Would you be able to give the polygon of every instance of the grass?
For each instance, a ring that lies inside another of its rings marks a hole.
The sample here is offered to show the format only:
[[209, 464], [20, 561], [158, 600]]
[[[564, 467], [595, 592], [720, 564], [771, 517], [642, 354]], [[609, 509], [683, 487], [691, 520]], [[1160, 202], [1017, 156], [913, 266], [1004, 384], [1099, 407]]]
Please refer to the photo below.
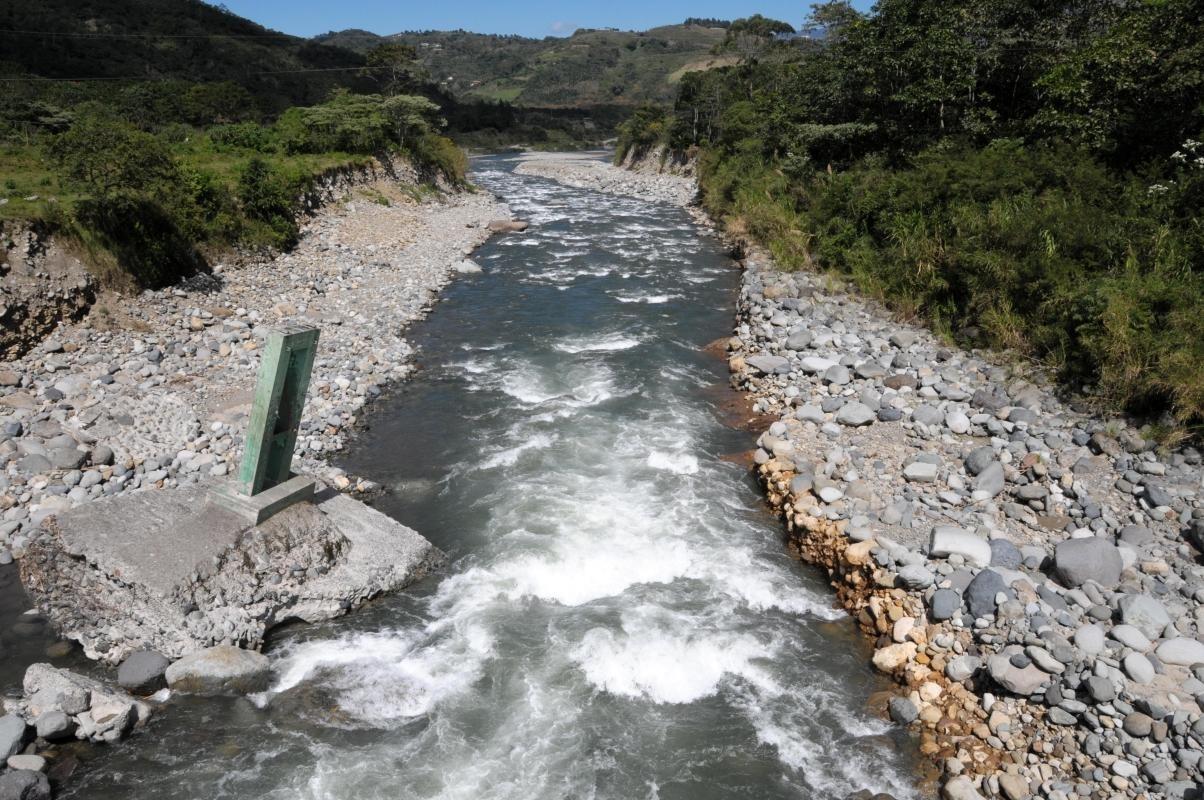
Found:
[[[47, 203], [55, 201], [68, 213], [79, 198], [78, 194], [66, 188], [45, 162], [39, 149], [31, 145], [15, 144], [0, 145], [0, 197], [9, 201], [0, 207], [0, 220], [27, 220], [47, 217]], [[34, 195], [38, 196], [37, 201], [25, 199]]]

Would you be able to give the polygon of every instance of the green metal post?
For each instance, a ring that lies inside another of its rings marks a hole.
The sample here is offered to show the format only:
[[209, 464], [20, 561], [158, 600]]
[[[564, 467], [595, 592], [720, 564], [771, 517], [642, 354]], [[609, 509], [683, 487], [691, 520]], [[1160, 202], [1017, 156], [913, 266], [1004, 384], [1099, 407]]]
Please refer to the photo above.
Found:
[[262, 359], [239, 475], [239, 490], [243, 495], [252, 496], [287, 481], [290, 476], [290, 469], [319, 335], [318, 328], [296, 324], [290, 324], [270, 331]]

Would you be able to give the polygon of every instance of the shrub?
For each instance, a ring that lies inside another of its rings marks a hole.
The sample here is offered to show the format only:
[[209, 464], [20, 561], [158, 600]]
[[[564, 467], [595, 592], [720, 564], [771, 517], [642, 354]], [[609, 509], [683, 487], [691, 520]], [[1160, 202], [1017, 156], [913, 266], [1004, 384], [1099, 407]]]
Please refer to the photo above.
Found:
[[227, 148], [238, 148], [252, 150], [262, 153], [269, 153], [275, 151], [275, 143], [273, 139], [271, 130], [257, 123], [251, 122], [244, 122], [217, 126], [210, 129], [209, 136], [216, 146]]
[[297, 240], [299, 232], [295, 219], [295, 192], [290, 190], [287, 182], [262, 159], [252, 158], [239, 177], [237, 193], [244, 213], [248, 218], [263, 223], [271, 233], [270, 244], [283, 248], [291, 247]]

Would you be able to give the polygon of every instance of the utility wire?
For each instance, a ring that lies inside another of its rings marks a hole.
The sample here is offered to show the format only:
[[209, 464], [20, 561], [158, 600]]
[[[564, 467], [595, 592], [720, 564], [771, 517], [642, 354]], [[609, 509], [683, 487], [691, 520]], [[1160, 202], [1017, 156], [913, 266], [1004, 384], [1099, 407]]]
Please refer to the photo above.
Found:
[[294, 39], [302, 41], [310, 41], [304, 37], [281, 33], [245, 34], [207, 34], [203, 33], [191, 34], [99, 32], [77, 31], [43, 31], [0, 28], [0, 34], [5, 34], [52, 37], [57, 38], [108, 38], [131, 39], [279, 39]]
[[[59, 77], [19, 76], [0, 77], [0, 82], [66, 83], [119, 81], [139, 82], [156, 81], [175, 81], [188, 79], [168, 76], [139, 77], [125, 76], [100, 76], [67, 78]], [[262, 71], [243, 73], [229, 78], [275, 75], [346, 72], [350, 71], [358, 72], [391, 68], [386, 66], [373, 67], [369, 66], [320, 68]]]

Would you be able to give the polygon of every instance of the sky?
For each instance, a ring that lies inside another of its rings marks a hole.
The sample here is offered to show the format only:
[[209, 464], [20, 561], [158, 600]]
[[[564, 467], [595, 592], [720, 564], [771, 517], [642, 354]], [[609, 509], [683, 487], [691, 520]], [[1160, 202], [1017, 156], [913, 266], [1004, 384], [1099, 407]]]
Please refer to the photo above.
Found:
[[[407, 30], [462, 29], [486, 33], [511, 33], [534, 37], [569, 35], [579, 27], [612, 27], [635, 30], [680, 22], [689, 17], [739, 18], [757, 13], [786, 21], [797, 27], [805, 16], [812, 0], [762, 0], [752, 3], [735, 0], [631, 0], [579, 1], [529, 0], [519, 3], [506, 3], [495, 0], [340, 0], [224, 0], [223, 4], [232, 11], [275, 30], [306, 37], [334, 30], [361, 28], [383, 35]], [[855, 7], [867, 11], [873, 0], [852, 0]]]

